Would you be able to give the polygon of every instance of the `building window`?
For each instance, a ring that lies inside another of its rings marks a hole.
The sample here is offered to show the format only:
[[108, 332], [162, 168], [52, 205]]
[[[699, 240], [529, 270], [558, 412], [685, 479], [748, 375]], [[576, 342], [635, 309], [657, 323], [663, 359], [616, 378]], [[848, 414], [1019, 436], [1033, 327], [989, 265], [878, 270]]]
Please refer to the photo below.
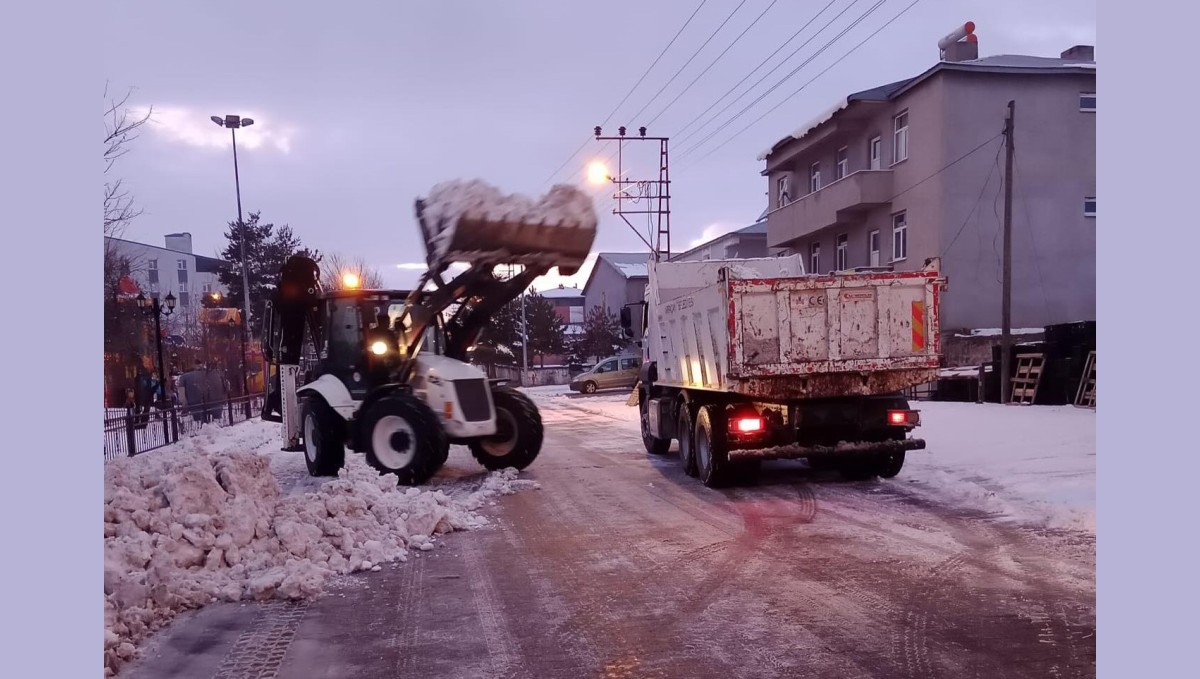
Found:
[[848, 234], [842, 234], [837, 236], [836, 241], [835, 254], [836, 270], [840, 271], [848, 269]]
[[188, 282], [188, 270], [185, 268], [181, 268], [177, 270], [178, 282], [181, 286], [185, 286]]
[[177, 268], [181, 270], [187, 270], [187, 259], [178, 259], [177, 262]]
[[1096, 197], [1085, 197], [1084, 202], [1084, 217], [1096, 217]]
[[148, 269], [153, 270], [158, 270], [158, 259], [149, 259], [148, 262]]
[[868, 260], [870, 266], [875, 267], [880, 266], [880, 234], [879, 230], [874, 230], [868, 233], [868, 247], [869, 255]]
[[882, 138], [878, 136], [871, 139], [869, 143], [869, 168], [872, 170], [881, 170], [881, 156]]
[[814, 163], [810, 168], [810, 178], [809, 193], [816, 193], [821, 187], [820, 163]]
[[902, 212], [893, 216], [893, 227], [892, 232], [893, 246], [892, 261], [901, 261], [907, 258], [907, 228], [906, 213]]
[[212, 283], [203, 283], [202, 287], [202, 291], [207, 295], [207, 294], [212, 292]]
[[186, 291], [180, 291], [179, 296], [179, 304], [185, 308], [190, 306], [190, 293]]
[[157, 285], [159, 281], [158, 272], [157, 268], [152, 267], [147, 271], [148, 281], [150, 285]]
[[1080, 111], [1087, 112], [1096, 112], [1096, 93], [1092, 93], [1081, 93], [1079, 98], [1080, 106]]
[[820, 270], [820, 243], [812, 243], [810, 246], [810, 273], [817, 274]]
[[894, 118], [894, 157], [893, 164], [906, 160], [908, 157], [908, 113], [905, 111]]
[[781, 208], [790, 203], [789, 183], [789, 175], [784, 174], [777, 179], [777, 200], [776, 207]]
[[847, 176], [848, 172], [848, 149], [844, 147], [837, 151], [835, 171], [835, 180], [839, 180]]

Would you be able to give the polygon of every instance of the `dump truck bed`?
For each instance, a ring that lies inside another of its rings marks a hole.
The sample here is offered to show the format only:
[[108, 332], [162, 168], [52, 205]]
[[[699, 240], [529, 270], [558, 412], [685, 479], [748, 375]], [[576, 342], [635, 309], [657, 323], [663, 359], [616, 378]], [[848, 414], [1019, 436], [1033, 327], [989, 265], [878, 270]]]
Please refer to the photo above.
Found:
[[750, 397], [781, 400], [893, 393], [935, 379], [940, 363], [939, 326], [939, 295], [944, 284], [935, 259], [924, 270], [912, 272], [871, 272], [807, 275], [799, 256], [761, 259], [651, 263], [648, 290], [647, 359], [657, 361], [657, 385], [730, 392]]

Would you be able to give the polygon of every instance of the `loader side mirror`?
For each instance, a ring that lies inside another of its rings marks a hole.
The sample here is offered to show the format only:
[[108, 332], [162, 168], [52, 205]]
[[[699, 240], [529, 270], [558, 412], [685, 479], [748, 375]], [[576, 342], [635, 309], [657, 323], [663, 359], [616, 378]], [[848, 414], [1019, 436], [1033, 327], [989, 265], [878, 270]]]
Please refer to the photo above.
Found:
[[634, 335], [632, 328], [632, 315], [630, 307], [625, 306], [620, 309], [620, 323], [625, 335], [628, 337], [633, 337]]

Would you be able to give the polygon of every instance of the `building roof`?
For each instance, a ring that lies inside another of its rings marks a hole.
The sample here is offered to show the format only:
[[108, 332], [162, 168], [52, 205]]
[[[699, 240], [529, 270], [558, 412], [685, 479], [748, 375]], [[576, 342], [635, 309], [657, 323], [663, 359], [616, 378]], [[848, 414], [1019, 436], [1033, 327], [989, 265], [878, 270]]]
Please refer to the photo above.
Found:
[[637, 252], [639, 253], [599, 253], [597, 257], [596, 266], [603, 260], [612, 266], [626, 278], [648, 278], [648, 272], [647, 265], [650, 258], [650, 253]]
[[114, 241], [186, 256], [195, 258], [196, 264], [196, 269], [198, 273], [216, 273], [220, 267], [227, 265], [228, 263], [221, 259], [199, 255], [189, 252], [171, 249], [160, 246], [108, 236], [105, 239]]
[[577, 287], [565, 287], [560, 285], [559, 287], [547, 289], [548, 290], [537, 291], [537, 294], [545, 298], [556, 299], [582, 297], [584, 296], [584, 291]]
[[751, 236], [766, 236], [767, 232], [766, 211], [762, 214], [760, 220], [750, 225], [721, 235], [704, 242], [681, 253], [672, 256], [671, 260], [678, 260], [690, 255], [703, 248], [709, 247], [720, 241], [736, 237]]
[[1082, 72], [1096, 72], [1096, 61], [1083, 61], [1058, 57], [1041, 57], [1022, 55], [996, 55], [977, 59], [956, 62], [940, 61], [918, 76], [850, 94], [836, 105], [776, 142], [768, 149], [759, 154], [758, 160], [763, 161], [782, 145], [801, 139], [821, 125], [833, 118], [837, 113], [856, 102], [881, 102], [894, 100], [939, 73], [945, 71], [1020, 74], [1076, 74]]

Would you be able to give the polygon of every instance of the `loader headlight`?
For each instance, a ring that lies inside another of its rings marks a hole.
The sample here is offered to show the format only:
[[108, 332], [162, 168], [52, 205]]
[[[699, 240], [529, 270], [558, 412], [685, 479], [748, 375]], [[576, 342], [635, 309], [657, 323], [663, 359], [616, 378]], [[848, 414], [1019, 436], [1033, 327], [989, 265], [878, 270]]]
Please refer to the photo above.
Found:
[[374, 342], [370, 345], [370, 349], [371, 353], [378, 355], [382, 355], [386, 354], [388, 350], [388, 346], [386, 342], [380, 340]]

